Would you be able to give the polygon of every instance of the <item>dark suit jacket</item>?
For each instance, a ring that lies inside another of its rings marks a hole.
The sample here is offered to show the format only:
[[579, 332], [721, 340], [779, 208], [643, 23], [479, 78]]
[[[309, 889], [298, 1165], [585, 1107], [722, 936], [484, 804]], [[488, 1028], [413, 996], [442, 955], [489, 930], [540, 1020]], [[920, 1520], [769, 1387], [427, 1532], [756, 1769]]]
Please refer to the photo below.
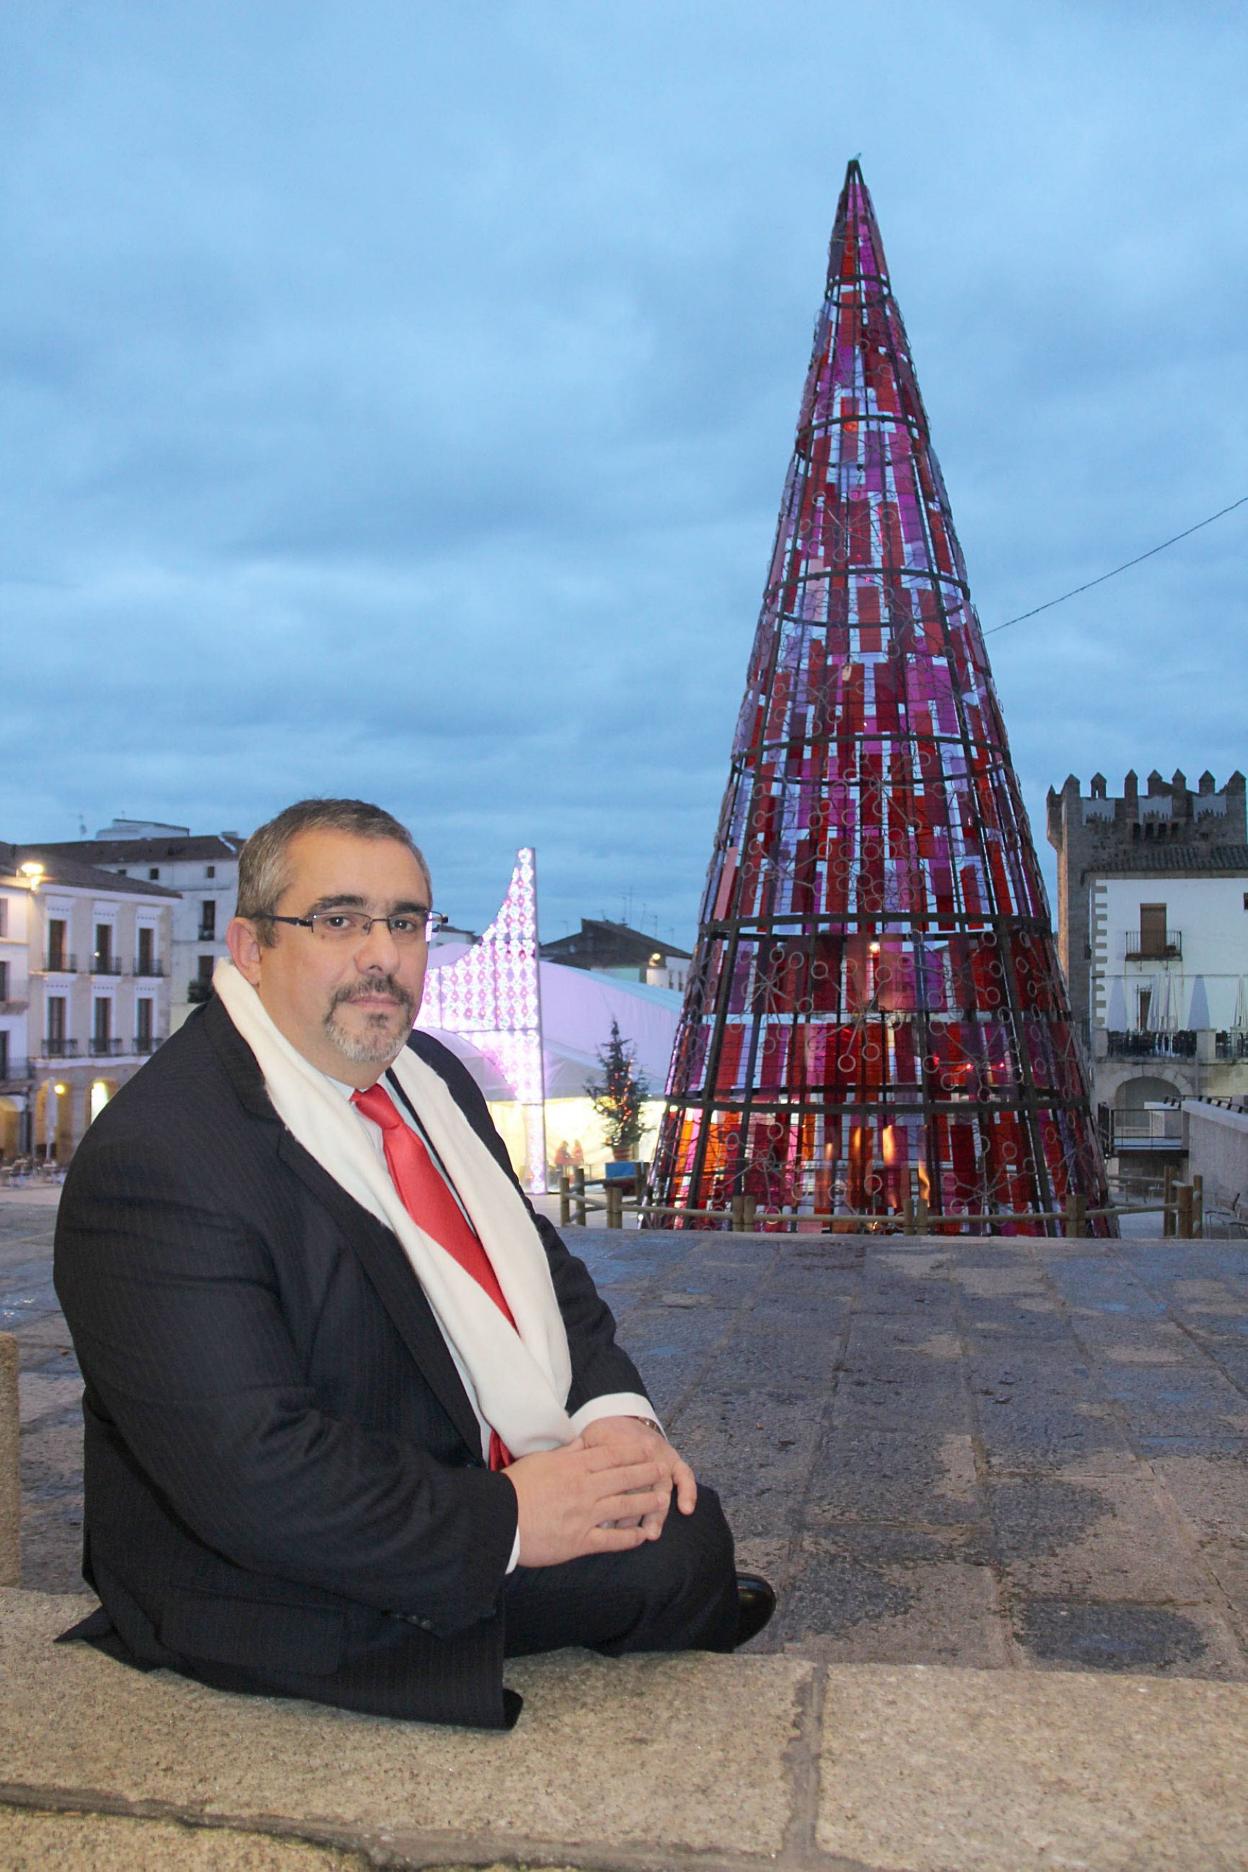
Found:
[[[215, 999], [174, 1035], [92, 1124], [74, 1159], [59, 1206], [54, 1277], [85, 1379], [85, 1575], [106, 1609], [105, 1648], [147, 1667], [168, 1666], [227, 1687], [291, 1694], [381, 1713], [493, 1727], [513, 1721], [519, 1702], [502, 1688], [502, 1589], [516, 1526], [516, 1496], [507, 1480], [483, 1467], [478, 1423], [422, 1290], [393, 1234], [359, 1207], [284, 1128], [268, 1100], [255, 1059]], [[644, 1390], [635, 1368], [614, 1342], [614, 1322], [583, 1267], [544, 1220], [536, 1218], [569, 1337], [573, 1374], [568, 1410], [604, 1393]], [[446, 1081], [470, 1124], [511, 1175], [483, 1098], [465, 1068], [438, 1042], [418, 1031], [410, 1044]]]

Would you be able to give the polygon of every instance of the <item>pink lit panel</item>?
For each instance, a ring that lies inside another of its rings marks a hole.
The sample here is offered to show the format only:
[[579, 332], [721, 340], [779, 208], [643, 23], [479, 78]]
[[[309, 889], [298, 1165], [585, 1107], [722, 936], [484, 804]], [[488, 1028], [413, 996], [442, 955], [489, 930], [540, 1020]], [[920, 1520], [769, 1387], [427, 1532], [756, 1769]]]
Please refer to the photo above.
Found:
[[453, 963], [429, 970], [417, 1025], [465, 1036], [495, 1066], [524, 1110], [526, 1145], [525, 1186], [534, 1193], [546, 1190], [544, 1091], [538, 940], [536, 858], [534, 850], [522, 847], [497, 915], [478, 942]]

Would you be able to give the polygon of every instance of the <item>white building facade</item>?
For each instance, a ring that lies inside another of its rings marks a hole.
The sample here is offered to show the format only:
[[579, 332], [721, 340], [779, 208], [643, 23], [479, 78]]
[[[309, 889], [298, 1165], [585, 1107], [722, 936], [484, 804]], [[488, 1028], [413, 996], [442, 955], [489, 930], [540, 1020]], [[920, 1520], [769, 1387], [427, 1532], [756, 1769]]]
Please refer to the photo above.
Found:
[[0, 852], [8, 924], [21, 935], [0, 944], [5, 960], [14, 966], [20, 948], [24, 965], [23, 994], [9, 998], [21, 1009], [3, 1019], [12, 1023], [11, 1045], [23, 1047], [23, 1072], [4, 1081], [3, 1140], [7, 1155], [26, 1154], [67, 1162], [92, 1118], [169, 1033], [171, 928], [176, 894], [159, 885], [124, 880], [40, 846], [2, 846]]
[[32, 1133], [30, 1090], [28, 928], [29, 890], [16, 874], [13, 849], [0, 845], [0, 1162], [31, 1152]]
[[1103, 776], [1094, 776], [1091, 795], [1084, 797], [1074, 776], [1049, 797], [1049, 837], [1059, 856], [1059, 949], [1075, 1015], [1082, 1018], [1092, 1061], [1095, 1099], [1113, 1114], [1118, 1137], [1162, 1147], [1163, 1135], [1182, 1137], [1177, 1105], [1163, 1125], [1143, 1115], [1160, 1102], [1237, 1096], [1248, 1091], [1248, 846], [1243, 775], [1233, 774], [1220, 792], [1206, 773], [1193, 793], [1180, 772], [1167, 782], [1154, 772], [1143, 794], [1128, 773], [1122, 797], [1109, 796]]
[[142, 883], [156, 884], [180, 894], [173, 912], [170, 957], [170, 1030], [182, 1025], [192, 1007], [207, 998], [216, 960], [226, 954], [225, 933], [237, 900], [238, 854], [245, 839], [237, 832], [193, 835], [187, 827], [119, 818], [90, 839], [46, 846], [48, 852], [75, 859]]

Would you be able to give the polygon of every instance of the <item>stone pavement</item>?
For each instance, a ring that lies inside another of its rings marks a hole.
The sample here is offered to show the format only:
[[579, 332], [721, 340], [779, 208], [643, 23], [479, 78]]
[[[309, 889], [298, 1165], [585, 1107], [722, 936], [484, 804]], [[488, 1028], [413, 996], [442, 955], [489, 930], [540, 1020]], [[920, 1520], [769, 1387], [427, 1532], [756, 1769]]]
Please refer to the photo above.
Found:
[[529, 1694], [520, 1728], [504, 1741], [269, 1701], [226, 1698], [173, 1678], [134, 1676], [93, 1655], [46, 1646], [74, 1605], [41, 1596], [79, 1591], [78, 1382], [50, 1282], [51, 1208], [0, 1203], [0, 1324], [23, 1348], [24, 1592], [0, 1596], [11, 1696], [0, 1707], [0, 1862], [80, 1865], [201, 1863], [160, 1856], [151, 1826], [212, 1825], [223, 1866], [381, 1863], [630, 1866], [953, 1868], [1243, 1866], [1248, 1851], [1248, 1246], [1224, 1242], [1081, 1242], [569, 1232], [609, 1297], [673, 1439], [725, 1497], [742, 1558], [777, 1580], [783, 1608], [764, 1638], [742, 1657], [603, 1662], [575, 1652], [514, 1666], [507, 1678]]

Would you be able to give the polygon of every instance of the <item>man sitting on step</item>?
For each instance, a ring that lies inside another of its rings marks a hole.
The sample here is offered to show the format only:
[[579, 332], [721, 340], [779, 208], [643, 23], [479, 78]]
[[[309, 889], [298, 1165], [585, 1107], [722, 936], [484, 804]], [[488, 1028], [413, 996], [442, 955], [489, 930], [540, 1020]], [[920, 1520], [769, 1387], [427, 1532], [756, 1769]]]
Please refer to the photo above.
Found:
[[411, 1031], [423, 990], [433, 898], [427, 866], [407, 830], [385, 811], [358, 801], [312, 800], [290, 807], [254, 834], [240, 855], [239, 900], [212, 995], [105, 1108], [78, 1148], [59, 1207], [55, 1280], [85, 1379], [85, 1576], [103, 1605], [70, 1633], [139, 1668], [167, 1667], [219, 1688], [306, 1697], [358, 1710], [496, 1728], [514, 1723], [520, 1700], [503, 1683], [503, 1658], [579, 1644], [605, 1652], [732, 1648], [761, 1630], [775, 1601], [766, 1582], [735, 1576], [731, 1537], [718, 1502], [667, 1441], [586, 1269], [523, 1197], [481, 1094], [462, 1064], [429, 1034]]

